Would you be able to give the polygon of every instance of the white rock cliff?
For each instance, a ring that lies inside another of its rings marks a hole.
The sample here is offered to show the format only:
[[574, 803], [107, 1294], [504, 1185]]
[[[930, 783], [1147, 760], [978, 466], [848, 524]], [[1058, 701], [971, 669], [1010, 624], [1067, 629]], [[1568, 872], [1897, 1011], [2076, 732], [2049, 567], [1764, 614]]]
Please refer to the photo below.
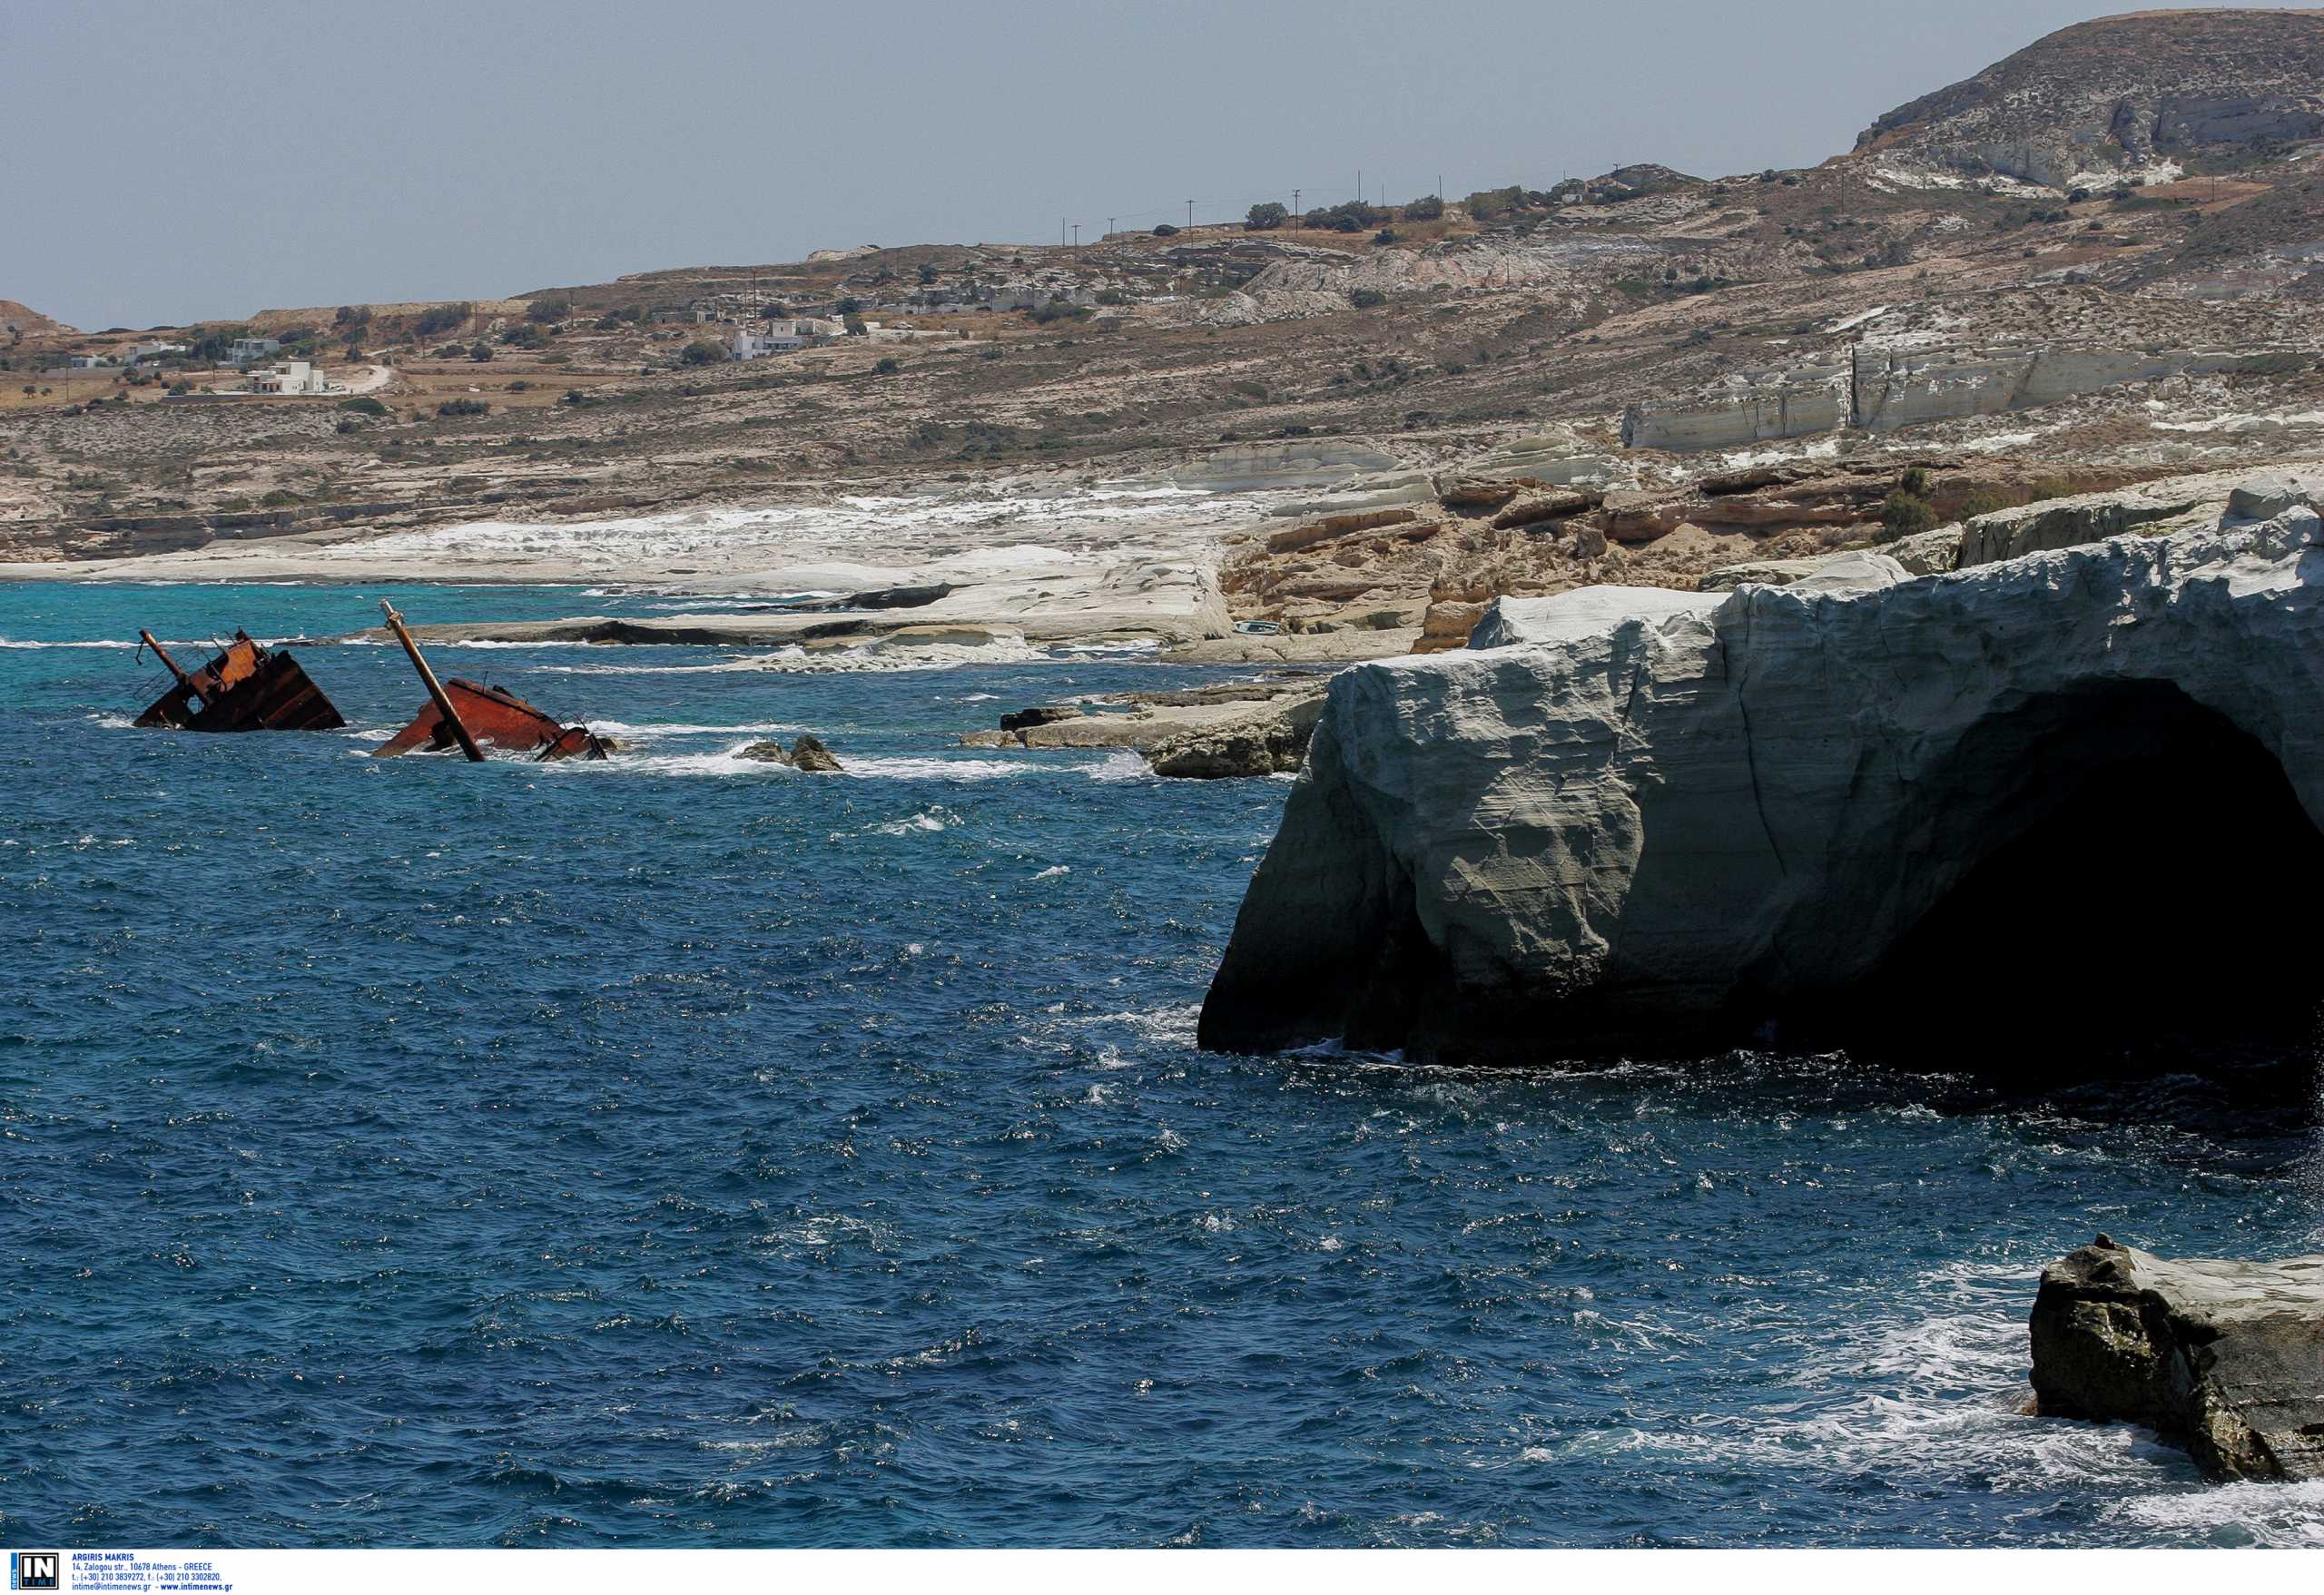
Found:
[[[1951, 1021], [2075, 1024], [2107, 1009], [2148, 1026], [2231, 1008], [2240, 1018], [2301, 1012], [2319, 992], [2310, 958], [2271, 927], [2324, 869], [2324, 559], [2315, 512], [2294, 505], [2276, 518], [2110, 540], [1918, 578], [1880, 556], [1856, 556], [1797, 585], [1697, 594], [1601, 587], [1496, 605], [1464, 651], [1361, 665], [1336, 677], [1278, 833], [1253, 881], [1202, 1014], [1204, 1045], [1256, 1051], [1331, 1039], [1444, 1060], [1522, 1062], [1814, 1035], [1870, 1023], [1936, 1034]], [[2159, 957], [2175, 966], [2168, 984], [2138, 973]]]

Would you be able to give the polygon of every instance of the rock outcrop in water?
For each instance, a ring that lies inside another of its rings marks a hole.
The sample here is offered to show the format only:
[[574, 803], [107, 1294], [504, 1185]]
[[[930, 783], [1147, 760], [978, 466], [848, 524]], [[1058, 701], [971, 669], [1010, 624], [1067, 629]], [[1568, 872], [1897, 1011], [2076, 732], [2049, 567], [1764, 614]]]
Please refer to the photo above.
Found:
[[1439, 1058], [1522, 1062], [1765, 1039], [1854, 1041], [1879, 1032], [2001, 1068], [1989, 1042], [2124, 1024], [2132, 1040], [2235, 1020], [2301, 1022], [2320, 992], [2314, 960], [2269, 928], [2324, 880], [2324, 560], [2315, 513], [2296, 507], [2275, 520], [2106, 541], [1917, 579], [1884, 556], [1860, 555], [1785, 587], [1747, 584], [1728, 595], [1599, 587], [1494, 606], [1465, 651], [1364, 665], [1335, 678], [1279, 832], [1251, 886], [1201, 1018], [1204, 1045], [1261, 1050], [1330, 1039]]
[[2267, 1264], [2209, 1260], [2167, 1260], [2102, 1237], [2044, 1269], [2030, 1323], [2035, 1393], [2043, 1415], [2139, 1423], [2187, 1448], [2208, 1472], [2225, 1478], [2324, 1479], [2324, 1255]]

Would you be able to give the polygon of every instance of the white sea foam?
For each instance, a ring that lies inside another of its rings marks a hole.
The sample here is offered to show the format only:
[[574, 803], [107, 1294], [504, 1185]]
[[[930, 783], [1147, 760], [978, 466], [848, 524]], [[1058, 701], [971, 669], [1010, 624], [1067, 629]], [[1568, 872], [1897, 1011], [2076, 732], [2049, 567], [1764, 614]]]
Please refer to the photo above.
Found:
[[1031, 763], [1008, 760], [964, 758], [905, 757], [842, 758], [844, 774], [876, 779], [978, 782], [1022, 775], [1037, 768]]
[[782, 724], [684, 724], [634, 723], [592, 717], [586, 723], [591, 729], [601, 734], [645, 738], [719, 734], [770, 735], [798, 731], [801, 727]]
[[895, 836], [941, 832], [960, 825], [962, 822], [959, 816], [940, 806], [902, 819], [881, 823], [872, 828], [876, 833]]
[[2180, 1491], [2143, 1493], [2124, 1499], [2108, 1509], [2108, 1517], [2189, 1538], [2200, 1537], [2211, 1542], [2276, 1547], [2324, 1548], [2324, 1482], [2312, 1481], [2294, 1483], [2247, 1482]]
[[1103, 783], [1145, 783], [1159, 780], [1140, 754], [1126, 748], [1110, 751], [1101, 761], [1084, 768], [1088, 779]]
[[[103, 649], [133, 650], [140, 646], [138, 642], [106, 639], [90, 640], [21, 640], [0, 638], [0, 648], [17, 650]], [[173, 641], [164, 645], [185, 647], [202, 647], [207, 645], [197, 642]]]

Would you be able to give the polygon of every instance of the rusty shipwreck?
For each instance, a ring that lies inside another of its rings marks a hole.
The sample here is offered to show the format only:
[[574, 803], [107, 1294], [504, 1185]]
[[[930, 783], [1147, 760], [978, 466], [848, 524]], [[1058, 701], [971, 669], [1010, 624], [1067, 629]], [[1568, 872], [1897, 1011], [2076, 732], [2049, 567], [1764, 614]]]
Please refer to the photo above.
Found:
[[396, 610], [383, 599], [387, 627], [402, 646], [430, 697], [412, 721], [373, 752], [375, 757], [391, 757], [412, 752], [448, 752], [457, 748], [470, 761], [483, 762], [487, 746], [544, 762], [568, 758], [606, 759], [608, 744], [583, 725], [564, 726], [545, 712], [504, 689], [458, 678], [439, 681]]
[[270, 649], [239, 631], [211, 662], [189, 674], [148, 631], [140, 630], [140, 652], [149, 648], [177, 683], [134, 721], [136, 727], [225, 733], [267, 730], [334, 730], [347, 724], [335, 707], [288, 652]]

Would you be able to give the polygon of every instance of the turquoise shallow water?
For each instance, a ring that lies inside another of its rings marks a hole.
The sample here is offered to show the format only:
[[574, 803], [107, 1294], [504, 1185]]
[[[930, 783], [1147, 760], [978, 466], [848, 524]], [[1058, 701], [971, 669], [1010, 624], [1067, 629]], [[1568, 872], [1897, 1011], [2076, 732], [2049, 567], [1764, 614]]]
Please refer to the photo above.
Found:
[[[346, 735], [201, 738], [127, 729], [160, 677], [119, 644], [136, 633], [332, 636], [370, 624], [378, 591], [18, 586], [0, 605], [0, 1541], [16, 1544], [1858, 1544], [2324, 1542], [2324, 1489], [2212, 1486], [2142, 1433], [2021, 1418], [2031, 1288], [2040, 1263], [2101, 1230], [2163, 1252], [2265, 1257], [2324, 1244], [2324, 1165], [2308, 1114], [2237, 1112], [2232, 1092], [2190, 1078], [2024, 1099], [1951, 1078], [1753, 1057], [1537, 1075], [1459, 1074], [1324, 1053], [1242, 1059], [1192, 1050], [1195, 1008], [1283, 802], [1284, 783], [1157, 783], [1121, 755], [960, 753], [949, 734], [1025, 701], [1200, 674], [1123, 660], [850, 678], [730, 673], [708, 649], [441, 648], [438, 663], [618, 730], [639, 752], [594, 768], [360, 758], [419, 698], [399, 655], [367, 645], [299, 650], [356, 726]], [[623, 607], [567, 593], [396, 589], [415, 620]], [[820, 780], [734, 762], [728, 749], [796, 727], [822, 734], [859, 773]]]

